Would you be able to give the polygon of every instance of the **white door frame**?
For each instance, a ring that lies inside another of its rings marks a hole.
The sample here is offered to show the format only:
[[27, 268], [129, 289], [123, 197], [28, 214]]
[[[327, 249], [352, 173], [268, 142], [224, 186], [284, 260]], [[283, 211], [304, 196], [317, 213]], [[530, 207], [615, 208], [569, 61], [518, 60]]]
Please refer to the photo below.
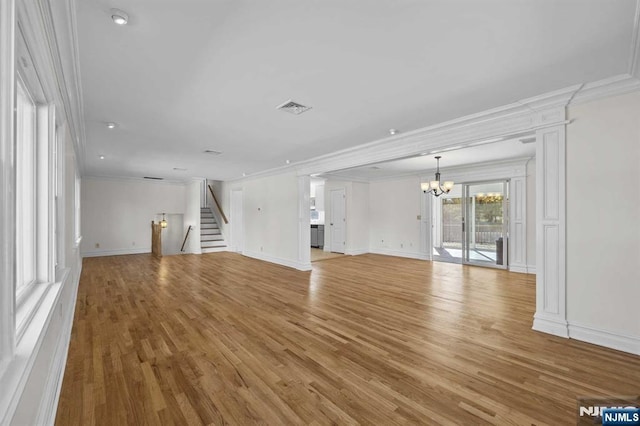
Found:
[[[230, 210], [231, 222], [230, 231], [231, 249], [235, 252], [242, 253], [244, 249], [244, 232], [243, 189], [230, 189]], [[239, 207], [236, 203], [238, 199], [240, 200]], [[237, 198], [239, 193], [239, 198]]]
[[[342, 187], [338, 188], [330, 189], [329, 193], [330, 207], [330, 231], [330, 246], [329, 248], [331, 252], [343, 253], [344, 254], [346, 250], [347, 228], [347, 223], [346, 216], [347, 218], [346, 205], [346, 188]], [[342, 230], [343, 238], [341, 251], [334, 250], [336, 242], [334, 240], [334, 234], [333, 232], [336, 221], [333, 215], [333, 193], [338, 193], [338, 192], [342, 194], [343, 215]]]

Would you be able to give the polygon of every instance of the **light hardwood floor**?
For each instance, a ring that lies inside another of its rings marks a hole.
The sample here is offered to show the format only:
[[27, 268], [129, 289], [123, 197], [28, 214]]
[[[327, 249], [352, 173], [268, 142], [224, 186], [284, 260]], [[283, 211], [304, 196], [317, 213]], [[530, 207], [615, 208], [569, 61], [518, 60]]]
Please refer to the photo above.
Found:
[[565, 425], [576, 423], [576, 397], [638, 394], [640, 386], [640, 357], [531, 331], [535, 294], [534, 277], [496, 270], [373, 255], [351, 256], [313, 264], [313, 272], [301, 272], [229, 253], [173, 256], [156, 259], [146, 254], [84, 259], [72, 337], [57, 417], [58, 425], [190, 424], [412, 424], [534, 424]]

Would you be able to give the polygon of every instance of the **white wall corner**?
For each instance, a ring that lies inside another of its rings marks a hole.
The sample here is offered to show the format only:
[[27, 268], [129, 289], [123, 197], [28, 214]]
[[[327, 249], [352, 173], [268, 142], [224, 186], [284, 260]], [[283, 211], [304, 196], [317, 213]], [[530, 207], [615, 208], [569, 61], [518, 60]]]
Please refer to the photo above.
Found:
[[604, 330], [588, 326], [570, 320], [568, 326], [568, 330], [570, 338], [610, 348], [637, 355], [640, 355], [640, 337], [627, 335]]

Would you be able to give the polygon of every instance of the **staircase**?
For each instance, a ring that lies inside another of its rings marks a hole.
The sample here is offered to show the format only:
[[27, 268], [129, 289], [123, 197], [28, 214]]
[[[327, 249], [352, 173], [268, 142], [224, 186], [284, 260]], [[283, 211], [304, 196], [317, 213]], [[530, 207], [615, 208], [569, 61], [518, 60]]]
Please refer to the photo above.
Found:
[[201, 208], [200, 232], [201, 248], [202, 253], [207, 253], [223, 251], [227, 251], [227, 246], [218, 224], [211, 211], [209, 208]]

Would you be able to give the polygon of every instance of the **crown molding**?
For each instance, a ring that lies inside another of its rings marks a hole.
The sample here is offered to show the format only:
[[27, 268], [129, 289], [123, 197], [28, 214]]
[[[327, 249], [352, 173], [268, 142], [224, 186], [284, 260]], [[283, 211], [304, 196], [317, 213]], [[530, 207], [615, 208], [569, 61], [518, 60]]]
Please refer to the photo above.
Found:
[[82, 180], [105, 181], [123, 182], [130, 183], [134, 182], [139, 183], [143, 183], [161, 185], [186, 186], [192, 183], [197, 181], [201, 181], [201, 179], [176, 180], [166, 179], [160, 180], [146, 179], [139, 177], [106, 176], [89, 175], [87, 176], [81, 176]]
[[612, 96], [620, 95], [640, 90], [640, 80], [632, 75], [628, 74], [620, 74], [622, 75], [613, 76], [605, 79], [590, 83], [584, 84], [571, 100], [568, 106], [576, 105]]
[[48, 102], [55, 103], [57, 110], [56, 116], [58, 124], [66, 122], [72, 139], [81, 172], [84, 167], [84, 120], [80, 88], [79, 71], [77, 67], [67, 64], [77, 62], [77, 37], [74, 29], [75, 23], [74, 8], [69, 4], [69, 0], [61, 1], [62, 7], [52, 7], [51, 0], [33, 0], [17, 2], [16, 15], [18, 27], [23, 36], [26, 43]]

